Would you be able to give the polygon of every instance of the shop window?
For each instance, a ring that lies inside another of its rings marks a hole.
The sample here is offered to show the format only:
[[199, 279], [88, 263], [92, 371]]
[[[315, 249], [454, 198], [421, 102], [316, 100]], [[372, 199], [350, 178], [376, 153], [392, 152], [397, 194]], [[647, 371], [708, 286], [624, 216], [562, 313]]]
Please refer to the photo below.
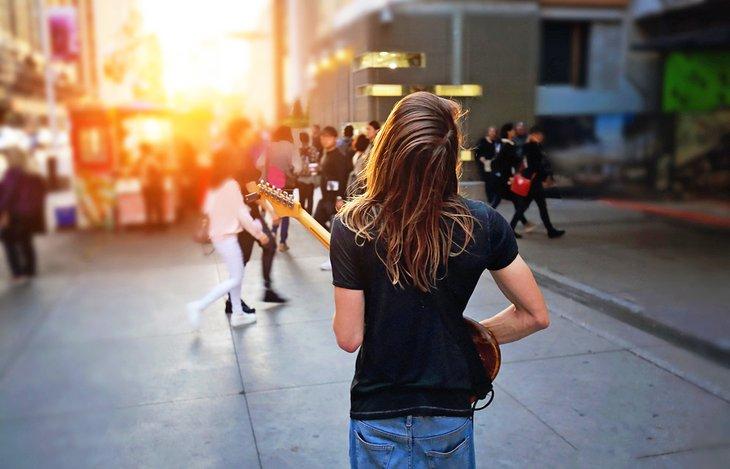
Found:
[[542, 26], [542, 44], [540, 70], [540, 85], [568, 85], [583, 88], [586, 84], [588, 53], [588, 38], [589, 24], [585, 22], [561, 21], [543, 21]]

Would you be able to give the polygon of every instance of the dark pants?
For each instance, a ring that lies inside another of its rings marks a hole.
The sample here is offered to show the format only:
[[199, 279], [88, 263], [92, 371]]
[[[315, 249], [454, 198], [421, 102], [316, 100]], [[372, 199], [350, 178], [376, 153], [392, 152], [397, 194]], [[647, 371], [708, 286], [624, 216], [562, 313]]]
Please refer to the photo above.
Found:
[[518, 216], [518, 221], [523, 223], [523, 225], [528, 223], [524, 215], [524, 209], [521, 213], [519, 210], [520, 202], [521, 198], [512, 192], [507, 184], [507, 181], [502, 180], [495, 177], [495, 183], [496, 187], [493, 200], [490, 204], [495, 210], [503, 199], [509, 200], [513, 203], [515, 210], [515, 216]]
[[[264, 220], [260, 218], [264, 233], [270, 238], [269, 244], [262, 246], [262, 273], [264, 281], [264, 285], [266, 289], [271, 288], [271, 272], [273, 264], [273, 259], [276, 252], [276, 241], [272, 232]], [[251, 257], [254, 244], [258, 242], [252, 235], [245, 231], [238, 233], [238, 241], [243, 254], [244, 264], [247, 264]]]
[[146, 218], [145, 220], [147, 225], [152, 226], [158, 226], [164, 224], [164, 189], [161, 187], [145, 187], [143, 190], [143, 195], [145, 208]]
[[551, 232], [555, 230], [550, 220], [546, 202], [545, 193], [541, 183], [535, 181], [533, 182], [527, 197], [520, 197], [518, 203], [516, 203], [516, 210], [510, 224], [514, 230], [518, 222], [524, 219], [524, 213], [529, 207], [530, 203], [534, 200], [538, 207], [541, 219], [548, 232]]
[[319, 202], [315, 211], [314, 217], [316, 221], [324, 227], [327, 227], [327, 223], [331, 220], [332, 216], [337, 212], [335, 206], [337, 199], [337, 192], [323, 191], [323, 197]]
[[314, 188], [315, 188], [314, 184], [309, 184], [301, 183], [298, 185], [299, 193], [299, 197], [300, 203], [302, 207], [307, 213], [312, 214], [314, 207], [313, 208]]
[[36, 273], [36, 255], [32, 239], [33, 235], [31, 231], [21, 224], [12, 224], [2, 232], [2, 241], [5, 251], [8, 264], [13, 277], [26, 276], [34, 276]]
[[498, 195], [497, 192], [497, 179], [492, 172], [486, 172], [481, 175], [485, 185], [485, 192], [487, 204], [492, 205]]

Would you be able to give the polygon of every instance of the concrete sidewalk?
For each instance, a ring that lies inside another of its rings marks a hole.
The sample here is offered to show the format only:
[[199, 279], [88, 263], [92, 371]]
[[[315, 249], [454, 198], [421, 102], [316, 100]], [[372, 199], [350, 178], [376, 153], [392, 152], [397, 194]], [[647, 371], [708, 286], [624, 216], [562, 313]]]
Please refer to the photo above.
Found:
[[[347, 467], [348, 390], [356, 356], [338, 350], [329, 324], [332, 310], [330, 274], [317, 269], [326, 253], [296, 225], [292, 231], [290, 253], [276, 256], [275, 283], [293, 301], [283, 306], [264, 305], [254, 300], [260, 297], [260, 262], [254, 259], [247, 268], [244, 294], [258, 309], [258, 323], [230, 331], [220, 303], [209, 310], [201, 333], [189, 330], [182, 306], [219, 280], [223, 268], [190, 242], [187, 230], [154, 235], [69, 233], [41, 239], [42, 275], [33, 285], [0, 291], [0, 467], [209, 467], [324, 468]], [[524, 341], [503, 346], [504, 366], [497, 380], [495, 402], [476, 416], [478, 467], [722, 467], [730, 454], [730, 381], [727, 370], [553, 292], [545, 292], [554, 317], [551, 328]], [[484, 278], [469, 305], [468, 314], [481, 319], [507, 305], [490, 278]]]
[[[689, 349], [726, 363], [730, 363], [730, 317], [727, 313], [730, 300], [730, 238], [727, 230], [711, 228], [592, 200], [548, 199], [548, 205], [552, 220], [556, 226], [567, 230], [567, 235], [557, 240], [549, 240], [541, 227], [519, 241], [521, 252], [537, 269], [542, 281], [580, 300], [586, 299], [596, 307], [600, 305], [606, 312], [659, 335]], [[509, 220], [514, 211], [511, 203], [502, 203], [498, 210]], [[466, 186], [469, 196], [483, 198], [481, 185]], [[533, 204], [527, 214], [528, 219], [539, 224], [540, 220], [537, 208]]]

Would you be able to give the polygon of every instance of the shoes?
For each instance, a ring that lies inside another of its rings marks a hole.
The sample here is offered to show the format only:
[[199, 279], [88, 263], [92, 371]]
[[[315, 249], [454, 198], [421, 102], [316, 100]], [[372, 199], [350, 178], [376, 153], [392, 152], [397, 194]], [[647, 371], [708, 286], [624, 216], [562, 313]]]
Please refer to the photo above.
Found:
[[189, 322], [194, 330], [199, 330], [201, 323], [202, 309], [198, 302], [191, 302], [186, 305], [186, 308]]
[[536, 229], [537, 225], [531, 222], [527, 222], [524, 226], [523, 231], [525, 234], [533, 232]]
[[325, 271], [330, 271], [332, 270], [332, 266], [330, 260], [327, 260], [320, 265], [320, 270]]
[[263, 298], [264, 303], [265, 302], [272, 303], [286, 303], [287, 301], [288, 300], [280, 296], [272, 289], [267, 289]]
[[278, 251], [284, 253], [282, 252], [287, 252], [289, 249], [288, 245], [284, 242], [280, 242], [278, 246]]
[[514, 235], [516, 239], [522, 239], [523, 237], [519, 232], [515, 231], [514, 230]]
[[[241, 306], [244, 314], [254, 314], [256, 313], [256, 309], [249, 306], [242, 299], [241, 302]], [[232, 314], [232, 307], [230, 299], [229, 298], [226, 302], [225, 309], [225, 313], [228, 314]]]
[[558, 238], [564, 235], [567, 232], [564, 230], [560, 230], [555, 229], [548, 231], [548, 237], [552, 239], [554, 238]]
[[30, 282], [31, 278], [28, 276], [23, 275], [19, 276], [14, 276], [11, 280], [11, 285], [14, 286], [21, 286], [26, 284]]
[[232, 314], [230, 319], [230, 323], [231, 327], [239, 327], [248, 324], [256, 323], [257, 319], [254, 314], [236, 314]]

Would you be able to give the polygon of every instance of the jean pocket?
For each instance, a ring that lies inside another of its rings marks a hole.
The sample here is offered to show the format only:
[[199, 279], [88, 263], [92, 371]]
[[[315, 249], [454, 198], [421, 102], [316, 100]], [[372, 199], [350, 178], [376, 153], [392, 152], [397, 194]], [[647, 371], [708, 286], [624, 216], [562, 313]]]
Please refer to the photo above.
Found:
[[355, 453], [356, 467], [365, 469], [374, 468], [379, 468], [388, 469], [390, 460], [395, 445], [391, 444], [387, 444], [373, 443], [366, 441], [359, 431], [353, 430], [355, 438]]
[[426, 457], [429, 469], [448, 469], [452, 468], [457, 469], [461, 469], [471, 467], [470, 436], [467, 435], [463, 440], [452, 449], [445, 452], [435, 451], [426, 451]]

